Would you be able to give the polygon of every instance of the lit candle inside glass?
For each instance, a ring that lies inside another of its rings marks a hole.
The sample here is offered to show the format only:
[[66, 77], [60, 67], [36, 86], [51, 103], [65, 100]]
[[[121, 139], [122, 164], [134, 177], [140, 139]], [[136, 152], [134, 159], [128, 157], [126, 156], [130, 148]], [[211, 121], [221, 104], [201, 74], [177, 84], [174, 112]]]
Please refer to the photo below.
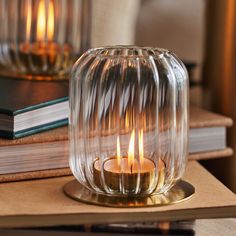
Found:
[[[118, 136], [117, 141], [117, 156], [106, 159], [103, 166], [106, 183], [105, 183], [111, 190], [118, 191], [122, 180], [124, 188], [127, 192], [134, 192], [136, 189], [138, 178], [140, 183], [139, 190], [140, 193], [144, 192], [149, 189], [153, 184], [154, 178], [158, 178], [158, 188], [164, 184], [164, 172], [165, 166], [163, 161], [159, 159], [156, 167], [155, 163], [151, 159], [144, 157], [143, 136], [143, 130], [140, 130], [138, 136], [138, 155], [135, 159], [135, 131], [133, 130], [131, 134], [129, 143], [128, 152], [128, 156], [122, 156], [120, 149], [120, 140]], [[100, 185], [101, 166], [98, 158], [94, 163], [94, 177], [95, 182], [99, 187]]]
[[20, 53], [19, 55], [23, 62], [24, 61], [27, 68], [31, 68], [32, 65], [34, 65], [35, 72], [41, 72], [45, 69], [45, 73], [49, 73], [53, 70], [54, 66], [62, 60], [65, 62], [60, 64], [66, 68], [71, 62], [70, 61], [71, 47], [67, 44], [60, 45], [54, 41], [55, 27], [55, 21], [57, 20], [55, 17], [55, 9], [54, 4], [52, 0], [49, 1], [47, 6], [45, 0], [40, 0], [37, 7], [36, 26], [36, 32], [35, 37], [32, 37], [33, 21], [34, 16], [32, 14], [31, 4], [28, 4], [26, 14], [26, 41], [20, 44]]

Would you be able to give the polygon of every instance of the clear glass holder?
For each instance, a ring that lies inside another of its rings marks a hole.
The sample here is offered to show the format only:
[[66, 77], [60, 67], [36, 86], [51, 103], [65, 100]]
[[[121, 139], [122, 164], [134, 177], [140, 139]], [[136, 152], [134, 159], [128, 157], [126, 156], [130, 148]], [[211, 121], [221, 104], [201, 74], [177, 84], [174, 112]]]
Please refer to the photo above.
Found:
[[165, 49], [130, 46], [116, 46], [92, 49], [84, 53], [74, 65], [70, 82], [70, 166], [73, 173], [78, 182], [92, 193], [104, 196], [134, 198], [166, 194], [182, 177], [187, 163], [188, 147], [188, 76], [184, 65], [174, 54]]

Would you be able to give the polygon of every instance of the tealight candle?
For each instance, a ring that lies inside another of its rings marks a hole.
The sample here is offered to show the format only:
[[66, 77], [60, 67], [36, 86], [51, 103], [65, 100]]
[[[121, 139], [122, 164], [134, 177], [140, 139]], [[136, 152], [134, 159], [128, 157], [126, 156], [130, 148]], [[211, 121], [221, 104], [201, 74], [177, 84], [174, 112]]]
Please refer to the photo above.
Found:
[[[24, 43], [20, 44], [19, 51], [19, 57], [21, 61], [25, 63], [26, 68], [31, 68], [31, 64], [42, 72], [42, 69], [38, 69], [40, 68], [44, 68], [46, 62], [47, 68], [46, 73], [48, 74], [55, 66], [55, 65], [63, 60], [63, 67], [66, 68], [71, 63], [70, 58], [71, 53], [72, 49], [69, 45], [65, 44], [61, 46], [56, 43], [52, 42], [40, 42], [30, 43], [32, 44], [25, 42], [27, 43]], [[11, 50], [14, 52], [15, 50], [16, 49]]]
[[[143, 138], [143, 131], [142, 128], [138, 135], [138, 152], [139, 154], [137, 158], [135, 158], [135, 143], [134, 145], [135, 137], [135, 131], [133, 130], [131, 134], [128, 152], [128, 156], [121, 156], [120, 151], [120, 141], [117, 137], [117, 156], [108, 158], [101, 164], [99, 159], [95, 160], [93, 167], [94, 173], [94, 180], [95, 184], [100, 187], [104, 185], [113, 191], [120, 191], [122, 186], [123, 192], [128, 193], [142, 193], [146, 192], [150, 189], [156, 188], [157, 189], [163, 186], [164, 182], [164, 172], [165, 166], [163, 161], [159, 159], [157, 163], [154, 163], [151, 159], [144, 157]], [[105, 183], [101, 183], [101, 171], [103, 168]], [[158, 184], [154, 186], [157, 177], [158, 179]]]
[[[136, 192], [137, 180], [139, 181], [139, 188], [138, 192], [142, 193], [147, 191], [154, 183], [156, 178], [158, 179], [158, 183], [155, 190], [157, 190], [163, 186], [164, 182], [164, 175], [165, 165], [163, 161], [159, 160], [157, 164], [157, 168], [155, 168], [155, 163], [150, 159], [144, 158], [142, 163], [140, 163], [135, 159], [133, 164], [130, 167], [128, 157], [122, 157], [120, 164], [118, 166], [117, 157], [111, 157], [104, 161], [102, 167], [104, 170], [104, 178], [106, 181], [105, 183], [107, 187], [114, 191], [120, 190], [121, 182], [125, 192]], [[94, 180], [95, 184], [101, 187], [101, 164], [98, 158], [94, 163], [93, 167], [94, 171]], [[140, 176], [138, 179], [138, 175]]]

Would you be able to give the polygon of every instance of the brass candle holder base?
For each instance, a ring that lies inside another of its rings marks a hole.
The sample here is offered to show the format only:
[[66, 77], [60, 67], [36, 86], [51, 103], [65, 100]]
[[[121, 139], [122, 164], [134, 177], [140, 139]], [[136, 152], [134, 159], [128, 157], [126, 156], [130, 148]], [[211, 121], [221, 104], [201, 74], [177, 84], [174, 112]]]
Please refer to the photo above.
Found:
[[121, 208], [128, 207], [143, 207], [160, 206], [173, 204], [182, 202], [191, 198], [195, 192], [195, 188], [189, 183], [185, 181], [180, 181], [167, 192], [162, 194], [153, 194], [148, 196], [142, 197], [137, 196], [133, 197], [129, 197], [125, 196], [124, 197], [103, 195], [101, 194], [97, 194], [91, 191], [82, 185], [76, 180], [72, 180], [65, 185], [63, 189], [65, 194], [71, 198], [75, 200], [90, 204], [99, 205], [109, 207], [117, 207]]

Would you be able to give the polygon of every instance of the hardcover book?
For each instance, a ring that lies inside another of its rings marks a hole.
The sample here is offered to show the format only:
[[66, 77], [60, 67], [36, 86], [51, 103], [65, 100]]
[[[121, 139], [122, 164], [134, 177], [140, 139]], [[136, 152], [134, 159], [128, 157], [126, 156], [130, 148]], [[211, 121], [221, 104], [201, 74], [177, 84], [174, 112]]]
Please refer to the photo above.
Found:
[[0, 136], [11, 139], [17, 138], [65, 125], [68, 123], [68, 115], [69, 111], [68, 100], [68, 81], [61, 82], [59, 81], [55, 82], [51, 81], [35, 81], [7, 78], [0, 78]]

